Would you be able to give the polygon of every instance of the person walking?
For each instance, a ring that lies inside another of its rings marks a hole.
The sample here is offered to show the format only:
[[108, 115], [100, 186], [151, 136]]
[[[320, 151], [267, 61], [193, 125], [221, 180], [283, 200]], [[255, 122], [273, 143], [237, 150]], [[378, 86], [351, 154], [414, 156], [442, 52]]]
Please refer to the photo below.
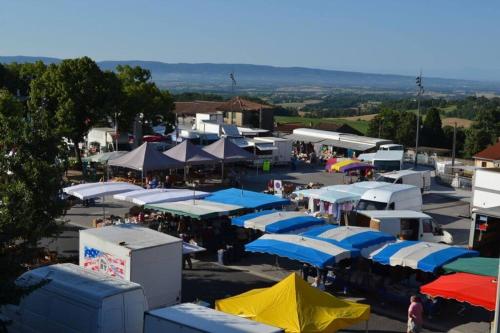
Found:
[[410, 299], [410, 305], [408, 309], [408, 322], [407, 333], [420, 333], [422, 328], [423, 320], [423, 307], [421, 303], [420, 298], [414, 295]]

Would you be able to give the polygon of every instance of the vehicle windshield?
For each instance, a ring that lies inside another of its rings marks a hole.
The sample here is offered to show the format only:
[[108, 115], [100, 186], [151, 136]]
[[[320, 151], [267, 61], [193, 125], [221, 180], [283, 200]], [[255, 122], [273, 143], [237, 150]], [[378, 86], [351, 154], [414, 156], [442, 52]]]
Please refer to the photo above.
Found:
[[374, 162], [374, 166], [377, 170], [384, 171], [389, 171], [400, 170], [401, 166], [401, 162], [398, 160], [392, 160], [394, 161], [386, 160], [388, 161], [380, 160], [375, 160]]
[[356, 208], [358, 210], [385, 210], [387, 206], [387, 203], [374, 201], [366, 200], [363, 199], [359, 201]]
[[394, 183], [394, 179], [392, 178], [387, 177], [383, 176], [379, 176], [376, 180], [376, 181], [390, 183]]

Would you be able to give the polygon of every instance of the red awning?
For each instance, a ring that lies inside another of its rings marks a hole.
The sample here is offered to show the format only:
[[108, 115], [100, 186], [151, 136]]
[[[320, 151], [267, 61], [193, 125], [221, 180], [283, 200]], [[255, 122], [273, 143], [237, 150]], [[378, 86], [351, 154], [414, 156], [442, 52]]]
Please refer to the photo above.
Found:
[[479, 306], [491, 311], [495, 311], [496, 292], [498, 283], [496, 279], [492, 277], [463, 273], [454, 273], [456, 274], [445, 275], [440, 277], [434, 281], [421, 287], [420, 289], [422, 293], [435, 297], [441, 297], [450, 299], [454, 299], [461, 302], [466, 302], [475, 306]]

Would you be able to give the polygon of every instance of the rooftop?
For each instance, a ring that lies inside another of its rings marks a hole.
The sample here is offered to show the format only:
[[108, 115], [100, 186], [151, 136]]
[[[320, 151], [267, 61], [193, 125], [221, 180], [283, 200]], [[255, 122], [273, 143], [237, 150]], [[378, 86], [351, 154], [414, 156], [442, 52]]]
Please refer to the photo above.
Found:
[[144, 227], [133, 224], [123, 224], [121, 225], [116, 225], [99, 228], [82, 230], [81, 233], [90, 234], [99, 239], [117, 244], [132, 250], [148, 248], [176, 242], [181, 242], [181, 239]]
[[477, 159], [492, 161], [500, 160], [500, 142], [497, 143], [492, 145], [488, 147], [482, 151], [473, 156], [476, 160]]

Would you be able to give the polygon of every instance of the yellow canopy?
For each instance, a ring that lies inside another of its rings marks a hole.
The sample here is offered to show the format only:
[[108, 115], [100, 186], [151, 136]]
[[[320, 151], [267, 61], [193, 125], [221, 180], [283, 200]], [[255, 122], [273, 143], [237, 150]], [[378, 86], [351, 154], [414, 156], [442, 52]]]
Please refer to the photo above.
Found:
[[287, 332], [312, 332], [316, 333], [323, 332], [333, 332], [350, 326], [359, 322], [368, 320], [370, 315], [370, 306], [342, 300], [311, 286], [296, 274], [293, 273], [272, 287], [252, 290], [236, 296], [216, 301], [216, 309], [220, 311], [254, 320], [258, 322], [282, 328]]
[[347, 166], [347, 165], [358, 162], [358, 161], [351, 159], [347, 159], [349, 160], [344, 160], [331, 165], [330, 171], [335, 171], [339, 172], [341, 167]]

